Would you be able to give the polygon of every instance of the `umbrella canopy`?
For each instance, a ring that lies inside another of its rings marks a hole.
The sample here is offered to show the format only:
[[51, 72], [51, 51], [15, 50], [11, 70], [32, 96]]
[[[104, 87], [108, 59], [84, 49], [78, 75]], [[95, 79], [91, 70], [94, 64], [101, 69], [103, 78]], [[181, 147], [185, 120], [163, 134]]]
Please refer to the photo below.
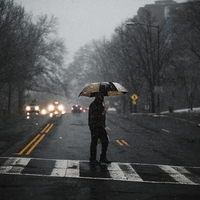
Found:
[[94, 97], [95, 95], [95, 93], [100, 92], [104, 94], [104, 96], [105, 96], [122, 95], [127, 93], [128, 92], [123, 86], [118, 83], [114, 82], [101, 82], [97, 83], [92, 83], [87, 86], [83, 89], [79, 95], [80, 96]]

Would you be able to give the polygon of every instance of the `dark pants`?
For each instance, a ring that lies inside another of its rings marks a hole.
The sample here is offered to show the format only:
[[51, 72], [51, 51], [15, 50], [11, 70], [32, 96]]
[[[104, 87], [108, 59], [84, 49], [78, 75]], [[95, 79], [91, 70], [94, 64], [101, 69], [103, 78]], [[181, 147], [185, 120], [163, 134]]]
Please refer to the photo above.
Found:
[[90, 160], [92, 160], [96, 159], [97, 149], [98, 138], [99, 139], [100, 139], [102, 144], [102, 148], [101, 152], [100, 159], [104, 159], [106, 158], [106, 154], [109, 141], [107, 135], [107, 133], [104, 127], [97, 127], [99, 128], [90, 127], [91, 134], [91, 138], [90, 155]]

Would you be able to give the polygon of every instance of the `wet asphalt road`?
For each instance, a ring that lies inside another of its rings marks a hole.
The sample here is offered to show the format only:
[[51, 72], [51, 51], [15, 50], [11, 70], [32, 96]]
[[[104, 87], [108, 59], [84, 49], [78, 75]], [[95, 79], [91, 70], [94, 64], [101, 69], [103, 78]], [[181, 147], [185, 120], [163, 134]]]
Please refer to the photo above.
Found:
[[[87, 123], [87, 114], [76, 115], [72, 114], [66, 114], [62, 116], [55, 116], [52, 118], [41, 116], [33, 116], [29, 121], [22, 117], [8, 120], [7, 123], [1, 123], [0, 129], [1, 133], [0, 138], [0, 185], [1, 199], [68, 199], [73, 200], [92, 199], [131, 199], [200, 199], [200, 155], [200, 128], [197, 126], [199, 121], [199, 116], [192, 116], [172, 115], [163, 117], [141, 116], [142, 115], [133, 116], [128, 120], [123, 116], [109, 114], [107, 117], [107, 125], [106, 127], [110, 140], [108, 151], [108, 158], [114, 162], [110, 165], [104, 165], [92, 167], [88, 164], [89, 155], [90, 135]], [[100, 144], [97, 151], [100, 152]]]

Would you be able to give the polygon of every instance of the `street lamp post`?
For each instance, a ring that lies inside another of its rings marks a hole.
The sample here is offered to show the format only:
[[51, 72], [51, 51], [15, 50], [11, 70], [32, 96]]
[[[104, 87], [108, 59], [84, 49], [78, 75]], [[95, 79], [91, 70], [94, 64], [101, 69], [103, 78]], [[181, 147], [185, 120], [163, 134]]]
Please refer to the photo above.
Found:
[[157, 46], [158, 50], [157, 66], [156, 84], [158, 86], [154, 88], [156, 89], [154, 90], [158, 90], [154, 92], [157, 92], [157, 114], [161, 115], [160, 114], [160, 94], [161, 92], [160, 81], [159, 68], [160, 64], [159, 66], [160, 58], [160, 30], [159, 25], [151, 25], [142, 23], [134, 22], [127, 22], [126, 25], [129, 26], [136, 25], [138, 24], [146, 26], [151, 27], [157, 28], [157, 32], [158, 48]]

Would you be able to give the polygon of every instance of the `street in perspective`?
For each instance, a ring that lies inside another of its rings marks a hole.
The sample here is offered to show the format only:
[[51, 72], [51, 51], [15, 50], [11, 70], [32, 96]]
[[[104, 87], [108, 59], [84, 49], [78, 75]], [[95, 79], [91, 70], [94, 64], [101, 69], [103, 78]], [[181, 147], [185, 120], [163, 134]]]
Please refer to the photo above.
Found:
[[13, 124], [12, 121], [8, 121], [6, 126], [1, 130], [0, 169], [1, 189], [1, 199], [8, 199], [46, 199], [158, 199], [199, 199], [200, 174], [199, 143], [200, 137], [198, 124], [200, 119], [199, 114], [190, 116], [187, 114], [183, 115], [177, 114], [158, 117], [147, 115], [132, 115], [129, 119], [115, 113], [108, 113], [106, 127], [110, 140], [108, 152], [108, 158], [113, 162], [110, 164], [104, 164], [93, 166], [89, 165], [89, 157], [90, 135], [87, 120], [87, 114], [83, 113], [68, 113], [63, 115], [56, 115], [52, 118], [37, 116], [29, 121], [25, 118], [20, 119]]
[[0, 0], [0, 200], [200, 200], [200, 11], [200, 0], [195, 0], [83, 0], [36, 0], [32, 1], [22, 0]]

